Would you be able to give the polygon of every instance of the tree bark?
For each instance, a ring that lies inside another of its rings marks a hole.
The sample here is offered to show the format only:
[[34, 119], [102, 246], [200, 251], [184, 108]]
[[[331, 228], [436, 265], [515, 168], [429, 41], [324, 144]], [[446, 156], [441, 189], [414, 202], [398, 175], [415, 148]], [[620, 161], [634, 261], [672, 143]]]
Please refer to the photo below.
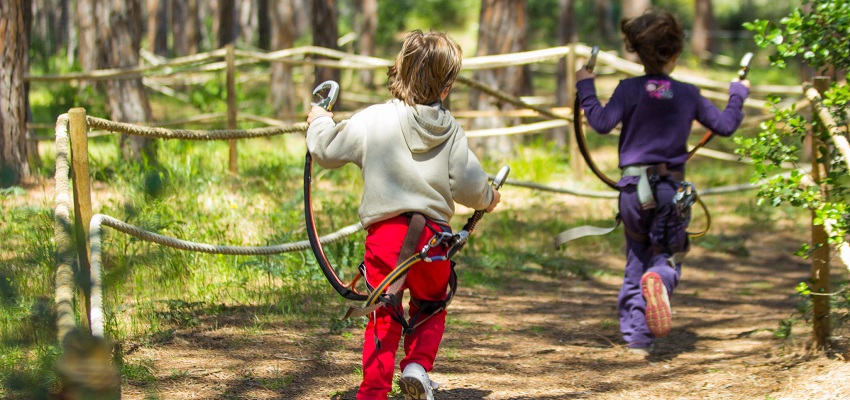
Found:
[[[477, 44], [477, 56], [511, 53], [527, 50], [528, 17], [525, 0], [482, 0], [479, 21], [479, 34]], [[491, 87], [515, 96], [532, 94], [530, 75], [527, 66], [513, 66], [502, 68], [481, 70], [474, 73], [474, 79]], [[474, 148], [490, 157], [501, 158], [508, 156], [514, 151], [515, 142], [507, 136], [498, 136], [477, 141], [472, 144]], [[515, 109], [513, 105], [500, 102], [488, 95], [474, 90], [470, 95], [471, 110], [504, 111]], [[502, 117], [495, 116], [474, 118], [472, 122], [472, 129], [499, 128], [516, 122]]]
[[164, 0], [147, 0], [148, 12], [148, 44], [152, 53], [165, 57], [168, 56], [169, 6], [171, 2]]
[[[282, 62], [273, 62], [271, 66], [271, 83], [270, 93], [274, 110], [279, 119], [287, 114], [294, 113], [298, 97], [295, 93], [295, 89], [292, 78], [292, 65]], [[296, 36], [293, 0], [271, 0], [269, 11], [271, 26], [271, 51], [292, 48]]]
[[239, 33], [239, 37], [241, 41], [249, 45], [255, 46], [257, 43], [257, 34], [259, 27], [259, 21], [258, 0], [242, 0], [237, 4], [239, 16], [239, 25], [238, 29]]
[[30, 0], [0, 1], [0, 187], [5, 188], [18, 184], [30, 175], [26, 143], [27, 101], [28, 94], [24, 79], [29, 67], [29, 35], [32, 18], [32, 4]]
[[257, 30], [258, 36], [258, 48], [265, 50], [270, 50], [271, 32], [269, 10], [269, 4], [270, 0], [258, 0], [258, 6], [257, 10], [258, 16], [258, 26]]
[[596, 31], [600, 36], [604, 42], [610, 42], [616, 34], [615, 22], [611, 0], [595, 0], [594, 4], [595, 26]]
[[83, 72], [96, 70], [98, 66], [98, 50], [96, 13], [95, 0], [76, 0], [77, 4], [76, 10], [77, 32], [77, 38], [78, 42], [77, 49], [77, 58]]
[[[377, 0], [357, 0], [359, 20], [357, 28], [359, 39], [359, 54], [366, 56], [375, 56], [375, 38], [378, 21], [378, 4]], [[375, 89], [374, 78], [374, 70], [370, 69], [364, 69], [359, 72], [361, 82], [367, 89]]]
[[200, 40], [200, 33], [198, 15], [198, 4], [197, 0], [186, 0], [184, 1], [177, 1], [172, 4], [172, 19], [171, 23], [172, 31], [173, 51], [175, 56], [181, 56], [197, 54]]
[[[575, 0], [559, 0], [559, 17], [557, 29], [557, 35], [558, 45], [561, 46], [576, 42], [575, 17]], [[556, 106], [568, 106], [572, 100], [567, 94], [571, 92], [569, 86], [570, 80], [567, 74], [571, 74], [575, 71], [568, 71], [566, 59], [562, 58], [558, 63], [557, 75]], [[567, 138], [568, 128], [557, 128], [552, 131], [550, 138], [555, 142], [557, 146], [565, 146], [568, 142]]]
[[[622, 19], [634, 18], [640, 16], [647, 10], [653, 6], [651, 0], [621, 0], [622, 12]], [[640, 62], [637, 54], [626, 51], [625, 42], [622, 45], [622, 52], [625, 59], [635, 62]]]
[[695, 14], [693, 26], [691, 32], [691, 42], [690, 44], [692, 52], [699, 58], [705, 61], [710, 61], [712, 55], [715, 51], [715, 44], [713, 39], [709, 34], [715, 27], [715, 20], [713, 10], [712, 0], [695, 0]]
[[218, 44], [219, 48], [223, 47], [234, 42], [238, 36], [237, 25], [236, 5], [235, 0], [219, 0], [218, 3], [218, 19], [219, 23], [218, 30]]
[[[336, 0], [312, 0], [312, 15], [313, 45], [337, 50], [338, 30], [337, 24], [338, 20], [336, 5]], [[327, 80], [339, 81], [341, 74], [339, 70], [325, 67], [316, 67], [315, 72], [314, 87]]]
[[[140, 41], [142, 30], [142, 7], [141, 0], [128, 0], [97, 3], [98, 10], [97, 23], [102, 36], [100, 49], [105, 61], [104, 68], [129, 68], [139, 66], [139, 57]], [[141, 78], [110, 80], [106, 81], [106, 93], [111, 119], [115, 121], [135, 123], [149, 121], [151, 116], [150, 105]], [[146, 157], [151, 163], [156, 161], [156, 149], [152, 139], [136, 136], [129, 137], [122, 133], [121, 144], [122, 152], [125, 158], [140, 162]]]

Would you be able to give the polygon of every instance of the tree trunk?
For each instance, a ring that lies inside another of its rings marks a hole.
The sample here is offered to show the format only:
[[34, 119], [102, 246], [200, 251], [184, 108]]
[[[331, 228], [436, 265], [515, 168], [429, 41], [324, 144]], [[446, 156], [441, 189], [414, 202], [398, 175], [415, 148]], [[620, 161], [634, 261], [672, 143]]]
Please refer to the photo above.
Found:
[[[479, 23], [479, 32], [476, 55], [480, 56], [520, 52], [527, 50], [527, 42], [528, 20], [525, 0], [482, 0]], [[530, 74], [526, 65], [476, 71], [474, 79], [492, 88], [517, 96], [531, 94]], [[486, 155], [497, 159], [509, 156], [516, 144], [507, 135], [485, 139], [473, 144], [477, 151], [483, 151]], [[489, 111], [508, 111], [516, 108], [511, 104], [503, 103], [484, 93], [473, 91], [470, 95], [470, 105], [472, 110]], [[499, 116], [473, 118], [472, 129], [505, 127], [516, 122]]]
[[[218, 38], [218, 27], [219, 23], [218, 14], [218, 1], [199, 1], [197, 5], [198, 14], [197, 19], [199, 25], [198, 52], [204, 52], [216, 48], [216, 42]], [[210, 29], [207, 29], [205, 21], [209, 20], [213, 21], [212, 22]]]
[[263, 50], [270, 50], [271, 32], [269, 10], [269, 0], [258, 0], [258, 6], [257, 10], [258, 14], [258, 27], [257, 31], [258, 35], [258, 47]]
[[709, 33], [715, 29], [715, 20], [713, 12], [712, 0], [695, 0], [695, 14], [693, 27], [691, 31], [691, 49], [694, 55], [705, 61], [710, 61], [715, 50], [714, 41]]
[[595, 0], [594, 5], [595, 27], [597, 34], [601, 37], [603, 42], [610, 42], [614, 37], [616, 32], [614, 15], [611, 0]]
[[165, 57], [168, 56], [168, 34], [169, 8], [170, 2], [166, 0], [147, 0], [148, 12], [148, 44], [152, 53]]
[[[96, 15], [95, 0], [76, 0], [77, 4], [76, 10], [77, 32], [77, 38], [78, 42], [77, 49], [77, 58], [84, 73], [85, 72], [96, 70], [98, 66], [98, 58], [97, 26]], [[85, 83], [85, 81], [81, 81], [81, 85]]]
[[188, 0], [172, 2], [172, 19], [171, 23], [172, 31], [173, 51], [175, 56], [181, 56], [190, 55], [198, 53], [198, 47], [200, 39], [200, 33], [198, 15], [198, 0]]
[[[312, 0], [312, 15], [313, 45], [333, 49], [338, 49], [337, 44], [338, 36], [336, 0]], [[339, 70], [325, 67], [316, 67], [315, 72], [314, 87], [327, 80], [339, 81], [341, 75]]]
[[[652, 7], [652, 4], [651, 0], [621, 0], [622, 12], [622, 19], [627, 19], [641, 16], [645, 11]], [[626, 51], [625, 42], [622, 45], [622, 50], [625, 59], [635, 62], [640, 62], [637, 54]]]
[[256, 45], [255, 40], [258, 27], [258, 13], [256, 0], [241, 0], [238, 4], [239, 24], [238, 31], [242, 42], [252, 46]]
[[[100, 49], [105, 61], [105, 68], [129, 68], [139, 66], [139, 57], [140, 41], [142, 30], [142, 7], [141, 0], [128, 0], [124, 1], [113, 1], [98, 3], [98, 13], [97, 22], [102, 36]], [[110, 112], [110, 118], [115, 121], [135, 123], [149, 121], [151, 114], [150, 105], [141, 78], [110, 80], [106, 81], [106, 95]], [[146, 157], [151, 163], [156, 161], [156, 149], [152, 139], [136, 136], [121, 135], [121, 149], [125, 158], [140, 162]]]
[[219, 0], [218, 3], [218, 19], [219, 23], [218, 28], [218, 44], [219, 48], [232, 43], [236, 40], [238, 33], [237, 29], [236, 0]]
[[[298, 97], [296, 93], [292, 78], [292, 64], [281, 62], [273, 62], [271, 66], [271, 82], [270, 93], [273, 106], [278, 118], [282, 118], [286, 114], [294, 113]], [[295, 32], [294, 7], [293, 0], [271, 0], [269, 11], [271, 26], [271, 51], [286, 49], [292, 47], [296, 36]]]
[[[359, 54], [366, 56], [375, 56], [375, 38], [378, 21], [378, 4], [377, 0], [357, 0], [359, 20], [357, 28], [359, 39]], [[370, 69], [360, 70], [360, 80], [367, 89], [375, 89], [374, 78], [374, 70]]]
[[[575, 0], [559, 0], [559, 17], [557, 29], [557, 38], [559, 46], [563, 46], [577, 41], [575, 26]], [[574, 73], [574, 71], [568, 71], [566, 59], [562, 58], [558, 63], [557, 73], [556, 106], [566, 106], [571, 104], [572, 99], [568, 95], [571, 91], [568, 84], [572, 81], [568, 75]], [[550, 137], [559, 147], [564, 146], [568, 143], [567, 136], [568, 128], [557, 128], [552, 131]]]
[[0, 189], [18, 184], [30, 175], [26, 145], [27, 99], [28, 95], [23, 76], [29, 71], [29, 35], [32, 19], [32, 3], [28, 0], [0, 1]]

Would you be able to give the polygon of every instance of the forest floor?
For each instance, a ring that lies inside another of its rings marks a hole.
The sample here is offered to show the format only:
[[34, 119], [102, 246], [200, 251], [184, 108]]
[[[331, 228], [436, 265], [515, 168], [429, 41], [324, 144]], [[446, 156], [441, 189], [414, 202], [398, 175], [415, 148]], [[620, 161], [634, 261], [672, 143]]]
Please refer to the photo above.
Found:
[[[572, 399], [850, 399], [850, 364], [845, 341], [829, 356], [811, 349], [810, 326], [796, 320], [791, 338], [777, 339], [773, 334], [782, 322], [794, 322], [799, 298], [793, 288], [808, 277], [809, 262], [792, 254], [808, 236], [797, 222], [777, 223], [765, 229], [717, 216], [713, 232], [732, 246], [700, 246], [698, 241], [686, 260], [683, 278], [672, 299], [674, 326], [669, 336], [657, 340], [655, 352], [646, 358], [628, 353], [618, 331], [616, 301], [622, 274], [623, 256], [617, 252], [596, 257], [594, 263], [607, 273], [581, 278], [555, 277], [531, 267], [499, 289], [464, 286], [463, 280], [449, 311], [447, 328], [431, 379], [441, 384], [435, 399], [541, 400]], [[327, 326], [274, 314], [257, 321], [257, 308], [235, 307], [222, 315], [204, 317], [197, 326], [176, 329], [170, 337], [155, 344], [124, 343], [124, 361], [149, 366], [156, 375], [155, 383], [123, 382], [123, 399], [354, 399], [360, 378], [361, 327], [353, 326], [331, 334]], [[505, 208], [512, 207], [510, 199], [529, 198], [518, 193], [503, 195]], [[401, 399], [396, 389], [389, 398]], [[847, 274], [838, 265], [836, 275]], [[573, 204], [591, 200], [572, 199]]]

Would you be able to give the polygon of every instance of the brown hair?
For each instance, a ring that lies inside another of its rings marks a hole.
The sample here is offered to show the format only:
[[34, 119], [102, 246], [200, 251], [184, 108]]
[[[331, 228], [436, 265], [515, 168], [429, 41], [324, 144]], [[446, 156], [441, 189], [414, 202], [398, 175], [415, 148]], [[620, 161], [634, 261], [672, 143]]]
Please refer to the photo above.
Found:
[[626, 49], [637, 54], [644, 66], [647, 74], [656, 74], [661, 73], [663, 68], [667, 63], [681, 52], [684, 46], [684, 29], [678, 18], [669, 12], [657, 10], [650, 10], [638, 17], [622, 20], [620, 26], [621, 30], [625, 37]]
[[410, 105], [421, 104], [432, 104], [440, 101], [440, 94], [453, 83], [460, 71], [463, 57], [461, 48], [443, 33], [433, 32], [424, 33], [418, 29], [406, 35], [402, 47], [394, 63], [388, 70], [389, 90], [392, 95]]

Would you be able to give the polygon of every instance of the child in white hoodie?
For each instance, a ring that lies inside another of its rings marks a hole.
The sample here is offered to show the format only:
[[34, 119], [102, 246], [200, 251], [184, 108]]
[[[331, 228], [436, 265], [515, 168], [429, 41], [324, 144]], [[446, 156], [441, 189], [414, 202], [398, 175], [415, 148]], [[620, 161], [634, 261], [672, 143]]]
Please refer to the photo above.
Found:
[[[465, 132], [442, 103], [461, 69], [462, 49], [443, 33], [416, 31], [408, 34], [394, 63], [388, 70], [389, 89], [394, 98], [388, 103], [373, 105], [336, 125], [327, 110], [314, 105], [308, 116], [307, 146], [314, 160], [323, 168], [337, 168], [352, 162], [361, 168], [364, 184], [359, 216], [368, 233], [365, 245], [366, 281], [373, 286], [378, 285], [396, 266], [412, 214], [422, 214], [426, 219], [426, 227], [419, 235], [418, 248], [422, 248], [435, 232], [449, 232], [456, 202], [474, 209], [492, 211], [500, 201], [500, 194], [491, 187], [479, 161], [469, 149]], [[402, 325], [391, 316], [386, 307], [382, 307], [370, 316], [364, 335], [363, 358], [363, 376], [357, 400], [386, 399], [391, 387], [395, 364], [395, 354], [402, 336]], [[446, 311], [442, 309], [404, 336], [404, 356], [399, 365], [403, 371], [400, 386], [407, 399], [433, 399], [432, 384], [427, 374], [433, 367], [445, 327]], [[444, 301], [452, 268], [451, 261], [420, 262], [410, 267], [405, 283], [410, 292], [409, 315], [416, 315], [423, 303]], [[428, 254], [438, 255], [446, 250], [438, 246]]]

